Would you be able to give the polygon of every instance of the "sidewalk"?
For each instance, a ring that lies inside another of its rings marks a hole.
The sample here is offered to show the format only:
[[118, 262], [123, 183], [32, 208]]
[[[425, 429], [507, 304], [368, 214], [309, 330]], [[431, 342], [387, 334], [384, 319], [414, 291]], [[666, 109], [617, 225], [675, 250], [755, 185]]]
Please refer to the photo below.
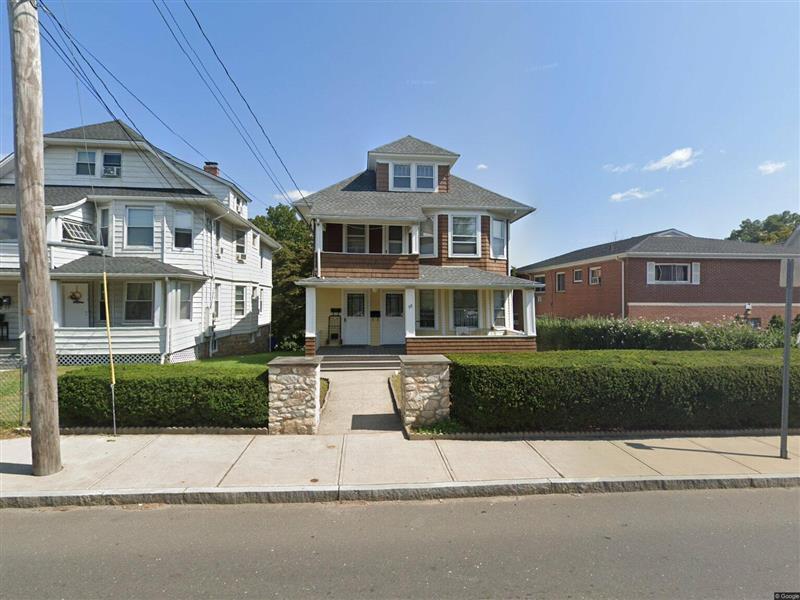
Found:
[[778, 459], [778, 437], [661, 438], [632, 440], [552, 441], [408, 441], [398, 432], [303, 436], [186, 435], [62, 436], [63, 472], [47, 477], [30, 476], [30, 438], [0, 439], [0, 506], [143, 502], [262, 502], [328, 500], [429, 498], [538, 493], [800, 485], [800, 436], [790, 437], [790, 460]]

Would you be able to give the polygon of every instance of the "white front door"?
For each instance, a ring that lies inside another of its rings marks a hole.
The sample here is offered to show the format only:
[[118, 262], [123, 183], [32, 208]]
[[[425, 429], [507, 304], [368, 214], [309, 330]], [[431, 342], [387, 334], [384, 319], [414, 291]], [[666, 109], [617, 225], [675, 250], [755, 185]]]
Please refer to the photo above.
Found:
[[343, 336], [342, 343], [345, 345], [365, 345], [369, 344], [369, 320], [367, 304], [367, 296], [365, 292], [345, 292], [345, 311], [343, 327]]
[[76, 283], [62, 282], [63, 313], [64, 327], [89, 327], [90, 321], [89, 304], [89, 287], [88, 283]]
[[404, 299], [404, 292], [385, 292], [383, 299], [383, 311], [381, 321], [381, 344], [405, 344], [405, 338]]

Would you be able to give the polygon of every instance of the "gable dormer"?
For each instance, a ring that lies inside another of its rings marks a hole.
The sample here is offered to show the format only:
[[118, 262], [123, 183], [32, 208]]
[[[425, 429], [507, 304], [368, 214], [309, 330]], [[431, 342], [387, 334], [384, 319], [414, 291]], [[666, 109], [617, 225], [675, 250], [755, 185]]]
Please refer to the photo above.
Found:
[[459, 158], [458, 154], [411, 136], [407, 136], [369, 151], [367, 169], [375, 171], [376, 183], [376, 191], [444, 193], [449, 191], [449, 180], [451, 168]]

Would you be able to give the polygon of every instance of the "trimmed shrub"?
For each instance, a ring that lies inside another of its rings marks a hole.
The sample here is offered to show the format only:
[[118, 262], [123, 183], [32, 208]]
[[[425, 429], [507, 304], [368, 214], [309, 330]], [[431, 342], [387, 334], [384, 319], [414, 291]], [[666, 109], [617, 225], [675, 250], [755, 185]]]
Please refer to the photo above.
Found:
[[[534, 431], [649, 430], [772, 428], [779, 426], [781, 391], [781, 355], [780, 351], [704, 352], [570, 351], [529, 354], [453, 355], [451, 370], [452, 417], [475, 431]], [[790, 426], [800, 426], [800, 353], [794, 352], [791, 372]]]
[[736, 350], [781, 348], [783, 340], [781, 331], [773, 328], [755, 329], [747, 324], [734, 321], [716, 324], [684, 324], [666, 320], [656, 321], [590, 317], [571, 319], [547, 317], [539, 317], [537, 321], [537, 348], [542, 351], [555, 350], [633, 349], [666, 350]]
[[[117, 381], [115, 388], [117, 423], [119, 427], [152, 426], [209, 426], [232, 427], [265, 427], [268, 423], [268, 389], [266, 368], [249, 366], [241, 369], [221, 368], [210, 365], [203, 368], [185, 368], [181, 365], [122, 365], [117, 368]], [[108, 367], [98, 366], [74, 370], [60, 376], [58, 382], [60, 417], [63, 426], [108, 426], [112, 421]]]

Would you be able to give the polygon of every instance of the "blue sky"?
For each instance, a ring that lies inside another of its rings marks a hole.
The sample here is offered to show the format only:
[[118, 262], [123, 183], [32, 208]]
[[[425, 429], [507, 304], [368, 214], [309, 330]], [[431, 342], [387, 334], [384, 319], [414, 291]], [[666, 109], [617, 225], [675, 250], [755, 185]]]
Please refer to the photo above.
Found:
[[[512, 263], [520, 265], [587, 245], [673, 226], [701, 236], [724, 237], [744, 218], [759, 218], [785, 209], [799, 210], [800, 59], [798, 3], [251, 3], [194, 1], [195, 9], [303, 190], [317, 190], [365, 168], [366, 150], [409, 133], [460, 153], [455, 174], [538, 208], [512, 228]], [[274, 202], [275, 191], [176, 46], [150, 2], [48, 2], [74, 34], [173, 127], [257, 196], [256, 213]], [[45, 130], [56, 130], [81, 124], [73, 75], [44, 47]], [[5, 10], [0, 11], [0, 154], [12, 148], [8, 29]], [[198, 165], [203, 161], [121, 91], [119, 97], [150, 141]], [[180, 1], [169, 5], [221, 84], [225, 81]], [[81, 93], [85, 122], [107, 120], [107, 113], [92, 99]]]

